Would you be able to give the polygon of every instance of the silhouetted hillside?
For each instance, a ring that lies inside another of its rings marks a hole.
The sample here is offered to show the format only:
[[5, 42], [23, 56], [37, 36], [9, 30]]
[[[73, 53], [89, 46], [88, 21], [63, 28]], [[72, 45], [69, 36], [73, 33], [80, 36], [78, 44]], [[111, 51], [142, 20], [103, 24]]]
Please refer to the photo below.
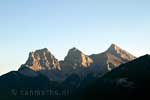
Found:
[[150, 85], [150, 55], [146, 55], [139, 58], [128, 63], [122, 65], [116, 68], [110, 72], [106, 73], [102, 78], [99, 78], [90, 85], [85, 88], [85, 90], [82, 90], [82, 93], [84, 93], [84, 97], [86, 98], [88, 97], [108, 99], [110, 98], [113, 99], [136, 99], [140, 97], [144, 98], [149, 97]]

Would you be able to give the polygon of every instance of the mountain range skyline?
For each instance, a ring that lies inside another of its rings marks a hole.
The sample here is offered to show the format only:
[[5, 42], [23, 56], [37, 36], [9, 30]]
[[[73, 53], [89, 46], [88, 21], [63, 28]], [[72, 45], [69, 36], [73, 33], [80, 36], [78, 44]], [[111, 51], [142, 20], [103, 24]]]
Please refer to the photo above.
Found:
[[[87, 54], [83, 51], [77, 47], [71, 47], [71, 48], [67, 50], [67, 52], [63, 58], [61, 59], [60, 60], [58, 56], [57, 58], [59, 61], [64, 60], [67, 54], [71, 51], [71, 52], [74, 51], [80, 52], [83, 53], [88, 56], [96, 54], [102, 53], [108, 50], [113, 48], [114, 49], [119, 50], [123, 50], [129, 53], [128, 51], [122, 48], [118, 45], [114, 43], [110, 43], [112, 44], [108, 46], [107, 49], [103, 50], [105, 51], [94, 52], [96, 53]], [[40, 51], [38, 52], [43, 51], [47, 51], [51, 52], [54, 56], [57, 54], [52, 53], [50, 49], [46, 48], [39, 48], [41, 49], [36, 49], [32, 51], [29, 52], [29, 56], [31, 53], [37, 52]]]
[[29, 51], [33, 51], [38, 49], [47, 47], [57, 58], [62, 60], [67, 53], [67, 50], [72, 47], [76, 47], [83, 51], [86, 54], [98, 53], [104, 51], [111, 43], [115, 43], [130, 52], [137, 57], [149, 53], [149, 47], [150, 28], [149, 30], [150, 22], [150, 12], [150, 1], [146, 0], [126, 0], [122, 1], [116, 0], [109, 0], [105, 1], [101, 0], [70, 0], [60, 0], [56, 1], [52, 0], [43, 0], [45, 1], [37, 0], [0, 0], [0, 14], [1, 12], [0, 21], [0, 28], [1, 26], [0, 35], [0, 43], [1, 47], [0, 58], [0, 74], [2, 74], [15, 69], [15, 70], [27, 59]]
[[[49, 99], [54, 100], [86, 100], [90, 98], [93, 100], [97, 100], [97, 96], [101, 100], [106, 100], [110, 98], [115, 100], [120, 99], [134, 99], [142, 97], [144, 100], [147, 96], [150, 98], [149, 94], [150, 88], [150, 38], [149, 40], [150, 34], [150, 0], [0, 0], [0, 76], [0, 99], [25, 100], [31, 99], [34, 100], [45, 100]], [[26, 94], [21, 94], [23, 90]], [[37, 96], [37, 91], [41, 94]]]
[[[101, 52], [97, 52], [90, 54], [83, 53], [82, 50], [81, 50], [76, 47], [71, 47], [73, 48], [69, 49], [69, 51], [66, 51], [69, 53], [70, 50], [71, 51], [78, 51], [88, 56], [102, 53], [106, 51], [107, 51], [107, 49]], [[108, 49], [108, 50], [112, 48], [118, 48], [120, 51], [121, 49], [123, 48], [121, 48], [117, 45], [114, 43], [112, 43]], [[3, 72], [3, 73], [0, 74], [1, 75], [6, 73], [12, 70], [18, 70], [18, 66], [20, 66], [22, 64], [24, 63], [21, 63], [21, 64], [17, 66], [16, 66], [13, 68]], [[44, 50], [49, 51], [49, 49], [47, 48], [43, 48], [41, 49], [37, 49], [34, 51], [30, 52], [30, 54], [34, 52], [43, 50], [46, 51]], [[65, 56], [61, 59], [60, 60], [58, 56], [58, 59], [57, 57], [55, 58], [59, 61], [62, 61], [67, 57]], [[137, 55], [136, 57], [138, 57]], [[124, 50], [125, 49], [123, 49], [123, 50]], [[50, 52], [51, 54], [51, 51]], [[55, 54], [54, 55], [55, 57]], [[16, 68], [15, 69], [15, 67], [16, 67]], [[66, 53], [66, 54], [67, 54], [67, 53]]]
[[[79, 99], [77, 100], [85, 99], [91, 96], [95, 100], [97, 99], [97, 97], [103, 100], [106, 100], [110, 98], [136, 98], [141, 97], [146, 98], [150, 86], [149, 85], [150, 79], [149, 74], [150, 70], [149, 65], [150, 67], [150, 55], [147, 54], [140, 57], [136, 57], [127, 51], [118, 46], [114, 44], [111, 44], [108, 49], [103, 52], [96, 54], [87, 55], [78, 49], [74, 47], [68, 50], [68, 52], [64, 59], [65, 60], [59, 60], [46, 48], [40, 49], [30, 52], [28, 58], [25, 63], [21, 65], [17, 71], [11, 71], [7, 73], [0, 76], [0, 98], [19, 100], [19, 98], [23, 98], [23, 100], [27, 98], [48, 99], [60, 100], [63, 98], [69, 100], [73, 97], [73, 100]], [[25, 91], [26, 95], [22, 92]], [[52, 95], [51, 92], [55, 92]], [[39, 94], [37, 94], [37, 90]]]
[[[130, 61], [136, 58], [136, 57], [132, 55], [132, 54], [125, 50], [113, 43], [107, 49], [102, 52], [97, 53], [93, 53], [88, 55], [83, 52], [77, 48], [75, 47], [72, 48], [67, 51], [68, 52], [64, 58], [63, 60], [58, 59], [53, 53], [46, 48], [38, 49], [29, 53], [29, 55], [28, 59], [27, 59], [25, 64], [20, 64], [19, 66], [21, 66], [20, 68], [17, 65], [17, 71], [18, 69], [22, 68], [22, 66], [28, 66], [30, 68], [35, 71], [44, 70], [45, 70], [45, 67], [48, 70], [52, 70], [51, 67], [52, 66], [55, 68], [53, 69], [62, 70], [62, 69], [64, 65], [64, 68], [68, 70], [69, 69], [72, 72], [72, 70], [77, 67], [83, 67], [87, 68], [93, 66], [93, 64], [100, 67], [97, 69], [99, 70], [103, 70], [105, 69], [98, 69], [100, 68], [108, 66], [109, 64], [110, 69], [109, 67], [107, 70], [111, 70], [111, 69], [116, 67], [123, 63]], [[110, 66], [109, 63], [111, 64], [112, 68]], [[108, 62], [108, 65], [107, 64], [107, 60]], [[67, 65], [69, 67], [67, 68]], [[73, 69], [70, 69], [72, 67]], [[70, 72], [66, 72], [68, 73]], [[98, 72], [99, 74], [99, 71]], [[51, 78], [51, 75], [50, 76]]]

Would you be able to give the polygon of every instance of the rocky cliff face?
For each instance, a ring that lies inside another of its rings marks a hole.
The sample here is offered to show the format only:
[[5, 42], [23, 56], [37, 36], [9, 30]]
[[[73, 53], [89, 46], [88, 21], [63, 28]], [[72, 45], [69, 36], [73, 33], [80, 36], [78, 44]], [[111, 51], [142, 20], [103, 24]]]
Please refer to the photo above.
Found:
[[61, 64], [63, 73], [68, 76], [69, 75], [73, 74], [74, 73], [75, 73], [82, 77], [86, 76], [88, 72], [88, 69], [92, 66], [93, 62], [93, 60], [82, 52], [76, 48], [75, 47], [71, 49], [70, 49], [67, 55], [64, 60], [65, 61], [61, 61], [60, 64]]
[[93, 59], [94, 65], [93, 69], [96, 71], [98, 71], [102, 73], [103, 74], [104, 74], [109, 71], [115, 68], [124, 63], [134, 60], [136, 57], [124, 50], [117, 46], [118, 45], [112, 44], [105, 52], [98, 54], [91, 55], [90, 57]]
[[50, 51], [49, 52], [47, 48], [43, 48], [45, 49], [36, 50], [35, 52], [31, 52], [29, 55], [29, 57], [27, 61], [24, 65], [28, 66], [30, 68], [35, 71], [46, 70], [55, 70], [53, 69], [57, 70], [61, 70], [61, 68], [59, 64], [59, 61], [52, 55]]
[[[124, 99], [124, 100], [128, 99], [132, 100], [134, 99], [143, 98], [145, 99], [150, 98], [149, 93], [150, 85], [150, 55], [145, 55], [143, 56], [138, 58], [125, 64], [121, 65], [113, 70], [107, 73], [102, 77], [97, 79], [91, 85], [87, 86], [85, 90], [78, 94], [76, 95], [83, 93], [83, 94], [86, 99], [88, 95], [89, 97], [93, 98], [95, 97], [98, 98], [102, 98], [105, 100], [112, 100], [110, 99], [119, 100]], [[80, 90], [77, 92], [76, 93], [80, 92]]]
[[125, 62], [130, 61], [135, 59], [136, 57], [131, 54], [128, 52], [122, 49], [116, 45], [114, 44], [112, 44], [108, 50], [107, 49], [106, 53], [109, 53], [115, 56], [120, 58], [121, 60]]
[[64, 62], [66, 62], [71, 65], [71, 66], [75, 68], [78, 67], [86, 67], [84, 68], [90, 67], [93, 62], [93, 60], [89, 57], [76, 48], [71, 48], [73, 49], [70, 49], [67, 55], [64, 60]]
[[[131, 54], [114, 44], [112, 44], [105, 52], [98, 54], [94, 54], [90, 56], [89, 56], [83, 53], [83, 52], [76, 48], [75, 47], [69, 50], [67, 55], [64, 59], [63, 61], [58, 61], [51, 53], [48, 49], [44, 48], [45, 49], [36, 50], [35, 52], [31, 52], [29, 55], [29, 57], [26, 63], [21, 66], [23, 67], [27, 67], [33, 70], [34, 71], [39, 72], [48, 77], [49, 79], [54, 80], [62, 80], [69, 76], [70, 75], [75, 73], [81, 77], [84, 77], [90, 73], [94, 73], [97, 74], [102, 75], [111, 70], [117, 67], [121, 64], [125, 63], [132, 60], [136, 58]], [[23, 70], [22, 72], [24, 72]]]
[[114, 68], [119, 66], [120, 65], [124, 63], [126, 63], [135, 59], [136, 57], [131, 54], [128, 52], [122, 49], [116, 45], [114, 44], [112, 44], [109, 49], [105, 52], [107, 55], [108, 60], [107, 63], [108, 69], [110, 70]]
[[[32, 73], [27, 70], [26, 69], [26, 68], [30, 68], [32, 70], [38, 73], [39, 74], [46, 76], [49, 80], [56, 81], [60, 81], [64, 79], [63, 75], [61, 71], [61, 67], [58, 60], [55, 58], [47, 48], [43, 48], [45, 49], [36, 50], [35, 52], [31, 52], [29, 55], [28, 59], [25, 64], [23, 64], [19, 70], [19, 72], [27, 76], [33, 76], [31, 75], [33, 72]], [[28, 73], [30, 74], [27, 74]]]

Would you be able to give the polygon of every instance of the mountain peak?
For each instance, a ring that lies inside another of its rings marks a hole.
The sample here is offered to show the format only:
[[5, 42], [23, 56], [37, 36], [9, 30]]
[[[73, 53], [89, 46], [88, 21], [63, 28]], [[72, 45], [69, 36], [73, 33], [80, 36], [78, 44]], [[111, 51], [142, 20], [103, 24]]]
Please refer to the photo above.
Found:
[[40, 51], [44, 51], [51, 52], [47, 49], [49, 48], [42, 48], [44, 49], [40, 49]]
[[[51, 52], [46, 48], [41, 48], [43, 49], [39, 49], [34, 51], [35, 53], [44, 52]], [[31, 53], [33, 53], [32, 51]]]
[[112, 43], [108, 50], [113, 50], [111, 49], [116, 50], [121, 50], [121, 48], [115, 44], [113, 43]]
[[74, 50], [78, 50], [77, 49], [76, 47], [74, 47], [70, 49]]
[[131, 54], [118, 46], [117, 45], [113, 43], [112, 45], [111, 43], [111, 45], [106, 52], [107, 53], [111, 54], [117, 57], [120, 57], [124, 60], [130, 61], [136, 58], [136, 57]]
[[112, 42], [111, 47], [113, 47], [117, 46], [117, 45], [113, 43]]
[[70, 49], [68, 53], [71, 53], [76, 52], [77, 53], [78, 52], [82, 53], [78, 48], [74, 47]]
[[67, 55], [64, 60], [64, 61], [69, 63], [73, 66], [80, 67], [80, 66], [87, 67], [93, 62], [91, 58], [88, 57], [88, 56], [78, 49], [74, 47], [70, 49]]
[[44, 49], [40, 49], [33, 52], [30, 52], [29, 57], [27, 61], [24, 65], [29, 66], [29, 68], [30, 68], [35, 71], [44, 70], [49, 70], [56, 69], [60, 70], [60, 67], [59, 62], [51, 53], [47, 48], [42, 48]]
[[69, 57], [70, 58], [75, 58], [73, 57], [79, 58], [82, 54], [86, 55], [84, 53], [75, 47], [71, 48], [68, 52], [67, 57], [66, 55], [65, 59]]

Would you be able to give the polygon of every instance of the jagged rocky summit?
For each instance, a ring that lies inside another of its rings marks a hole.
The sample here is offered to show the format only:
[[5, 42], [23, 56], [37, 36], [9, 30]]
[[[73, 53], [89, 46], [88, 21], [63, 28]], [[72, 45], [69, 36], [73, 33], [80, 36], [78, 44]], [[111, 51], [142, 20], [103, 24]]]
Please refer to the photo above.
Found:
[[[31, 52], [29, 55], [29, 57], [25, 64], [22, 65], [20, 69], [20, 72], [22, 68], [29, 68], [34, 71], [42, 74], [46, 76], [51, 80], [63, 80], [65, 79], [72, 74], [76, 74], [80, 76], [82, 78], [86, 77], [88, 74], [93, 73], [100, 75], [100, 76], [113, 69], [117, 67], [121, 64], [128, 62], [136, 58], [136, 57], [114, 44], [112, 44], [105, 52], [97, 54], [87, 55], [75, 47], [69, 50], [67, 55], [64, 59], [63, 61], [60, 61], [46, 48], [38, 50], [34, 51], [36, 52]], [[26, 73], [28, 72], [23, 72]]]
[[25, 64], [24, 65], [28, 66], [30, 68], [35, 71], [44, 70], [61, 70], [59, 62], [47, 48], [43, 48], [45, 49], [36, 50], [35, 52], [30, 52], [29, 57]]

